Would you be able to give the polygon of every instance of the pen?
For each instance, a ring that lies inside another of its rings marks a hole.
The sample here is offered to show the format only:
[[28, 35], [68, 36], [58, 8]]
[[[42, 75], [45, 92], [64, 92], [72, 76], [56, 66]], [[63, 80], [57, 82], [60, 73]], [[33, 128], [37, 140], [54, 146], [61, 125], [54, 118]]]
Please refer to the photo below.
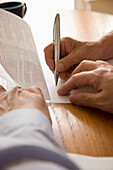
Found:
[[54, 23], [53, 32], [53, 36], [54, 50], [54, 59], [55, 69], [54, 73], [55, 83], [57, 87], [58, 79], [58, 73], [56, 69], [56, 64], [60, 58], [60, 15], [58, 14], [57, 13], [55, 19]]

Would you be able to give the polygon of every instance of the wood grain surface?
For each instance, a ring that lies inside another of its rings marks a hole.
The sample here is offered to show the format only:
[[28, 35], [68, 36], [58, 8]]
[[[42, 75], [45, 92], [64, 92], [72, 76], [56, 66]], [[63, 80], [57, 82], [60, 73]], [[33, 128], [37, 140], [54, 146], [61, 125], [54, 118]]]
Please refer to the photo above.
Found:
[[[53, 122], [53, 131], [56, 138], [59, 142], [63, 145], [67, 152], [75, 153], [94, 156], [113, 156], [113, 115], [103, 112], [102, 111], [90, 108], [82, 107], [70, 104], [51, 104], [51, 109], [50, 109]], [[61, 17], [61, 33], [62, 37], [69, 36], [76, 39], [85, 41], [86, 40], [97, 40], [102, 36], [108, 32], [113, 29], [113, 16], [111, 15], [104, 14], [92, 12], [78, 11], [64, 11], [60, 13]]]
[[51, 116], [53, 121], [53, 131], [56, 139], [63, 145], [67, 152], [75, 153], [94, 156], [113, 156], [113, 115], [94, 109], [85, 107], [82, 107], [70, 104], [51, 104], [50, 109]]
[[[81, 107], [71, 104], [50, 104], [49, 108], [52, 119], [52, 125], [54, 134], [56, 139], [63, 145], [67, 152], [95, 156], [113, 156], [113, 115], [91, 108]], [[72, 38], [84, 41], [88, 40], [89, 41], [93, 41], [97, 40], [102, 36], [113, 29], [113, 16], [108, 14], [103, 14], [95, 12], [75, 11], [41, 11], [41, 15], [38, 15], [35, 3], [34, 6], [31, 6], [27, 9], [31, 9], [30, 15], [26, 16], [27, 20], [31, 27], [33, 32], [35, 41], [39, 54], [42, 54], [43, 48], [54, 40], [52, 40], [53, 26], [54, 18], [57, 12], [61, 13], [60, 14], [61, 26], [61, 37], [72, 37]]]

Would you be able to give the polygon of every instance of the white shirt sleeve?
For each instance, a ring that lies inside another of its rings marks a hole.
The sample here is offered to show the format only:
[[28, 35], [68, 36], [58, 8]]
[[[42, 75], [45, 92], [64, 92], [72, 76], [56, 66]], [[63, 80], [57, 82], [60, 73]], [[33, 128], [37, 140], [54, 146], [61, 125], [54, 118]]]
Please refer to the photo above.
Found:
[[[60, 146], [54, 138], [52, 131], [52, 128], [49, 120], [44, 114], [37, 110], [35, 109], [27, 108], [25, 109], [20, 109], [11, 111], [5, 114], [0, 117], [0, 151], [2, 148], [2, 150], [10, 147], [19, 145], [28, 144], [36, 146], [38, 146], [49, 149], [52, 151], [56, 152], [66, 157], [66, 153], [64, 149]], [[36, 168], [35, 167], [39, 169], [51, 169], [56, 170], [60, 168], [61, 169], [66, 169], [58, 166], [59, 165], [54, 166], [54, 163], [50, 163], [48, 164], [47, 162], [43, 163], [41, 161], [35, 162], [37, 161], [31, 161], [27, 163], [22, 163], [21, 165], [15, 166], [14, 167], [15, 170], [19, 169], [23, 170], [30, 169], [30, 167], [34, 166], [34, 168], [33, 170]], [[12, 167], [11, 170], [13, 170]]]

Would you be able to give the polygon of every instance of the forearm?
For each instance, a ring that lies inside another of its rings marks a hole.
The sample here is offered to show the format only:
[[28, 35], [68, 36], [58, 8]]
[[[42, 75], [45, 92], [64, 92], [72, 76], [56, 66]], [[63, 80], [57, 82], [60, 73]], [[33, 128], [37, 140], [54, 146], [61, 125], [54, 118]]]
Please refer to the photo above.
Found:
[[100, 49], [99, 47], [100, 51], [99, 49], [100, 56], [101, 61], [102, 60], [106, 60], [111, 59], [113, 58], [113, 32], [111, 32], [101, 38], [99, 41], [99, 43]]
[[48, 108], [43, 97], [43, 95], [39, 88], [35, 87], [27, 88], [29, 89], [24, 89], [16, 87], [7, 93], [4, 89], [3, 95], [1, 94], [0, 112], [3, 116], [0, 116], [0, 169], [16, 170], [21, 169], [21, 170], [36, 169], [53, 169], [51, 170], [65, 169], [68, 167], [73, 167], [74, 170], [76, 169], [74, 163], [69, 160], [64, 149], [60, 146], [54, 138], [52, 131], [51, 122], [50, 124], [51, 119], [49, 113]]
[[[47, 156], [48, 154], [46, 150], [50, 150], [49, 151], [60, 155], [67, 160], [67, 156], [65, 151], [57, 142], [54, 138], [52, 131], [51, 124], [49, 120], [44, 114], [39, 111], [35, 109], [19, 109], [7, 113], [1, 116], [0, 119], [0, 151], [4, 151], [7, 149], [16, 147], [21, 146], [35, 146], [38, 148], [43, 148], [43, 151], [44, 149]], [[65, 169], [60, 164], [56, 165], [54, 162], [50, 161], [45, 161], [37, 160], [29, 159], [31, 160], [21, 162], [20, 164], [15, 164], [11, 166], [11, 170], [15, 170], [22, 169], [20, 170], [37, 169], [52, 169], [56, 170], [61, 169]], [[55, 157], [55, 155], [52, 156]], [[8, 169], [9, 170], [9, 166]]]
[[[58, 152], [62, 154], [65, 154], [65, 152], [61, 146], [55, 141], [52, 131], [51, 125], [49, 120], [44, 114], [39, 111], [35, 109], [18, 109], [20, 110], [15, 110], [7, 113], [0, 117], [0, 137], [5, 143], [3, 141], [3, 145], [7, 147], [7, 143], [8, 145], [8, 147], [15, 145], [26, 144], [30, 144], [39, 146], [47, 148], [51, 150], [56, 150], [54, 151]], [[2, 148], [2, 143], [1, 146]]]
[[111, 32], [107, 34], [100, 39], [96, 41], [86, 41], [83, 46], [84, 48], [80, 51], [82, 51], [83, 58], [86, 59], [95, 61], [98, 60], [104, 60], [104, 61], [106, 60], [113, 59], [113, 32]]

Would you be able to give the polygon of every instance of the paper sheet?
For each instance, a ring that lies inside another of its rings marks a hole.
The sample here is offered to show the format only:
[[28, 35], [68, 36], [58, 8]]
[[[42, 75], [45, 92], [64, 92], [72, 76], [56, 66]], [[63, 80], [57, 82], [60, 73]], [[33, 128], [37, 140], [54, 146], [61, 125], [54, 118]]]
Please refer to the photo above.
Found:
[[18, 84], [24, 88], [27, 88], [31, 86], [36, 86], [40, 88], [43, 92], [45, 99], [51, 100], [50, 99], [50, 98], [46, 84], [43, 74], [38, 55], [33, 38], [30, 27], [29, 26], [24, 20], [17, 16], [5, 11], [0, 9], [0, 60], [2, 63], [5, 69]]
[[10, 90], [14, 87], [18, 86], [20, 85], [16, 83], [9, 75], [5, 70], [1, 64], [0, 65], [0, 85], [4, 87], [6, 90]]
[[[44, 55], [44, 54], [40, 52], [42, 57], [40, 59], [42, 67], [42, 68], [44, 75], [47, 85], [51, 100], [52, 103], [70, 103], [68, 94], [67, 96], [59, 96], [57, 92], [57, 91], [65, 81], [63, 81], [59, 79], [58, 85], [56, 87], [55, 82], [54, 75], [49, 69], [45, 62]], [[97, 92], [95, 88], [94, 90], [94, 88], [89, 86], [84, 86], [86, 87], [82, 87], [75, 90], [73, 91], [87, 91], [95, 93]], [[113, 65], [113, 59], [108, 60], [106, 61], [112, 65]]]
[[75, 154], [68, 153], [69, 158], [78, 165], [79, 168], [80, 166], [81, 170], [113, 170], [113, 157], [99, 157], [87, 156]]

